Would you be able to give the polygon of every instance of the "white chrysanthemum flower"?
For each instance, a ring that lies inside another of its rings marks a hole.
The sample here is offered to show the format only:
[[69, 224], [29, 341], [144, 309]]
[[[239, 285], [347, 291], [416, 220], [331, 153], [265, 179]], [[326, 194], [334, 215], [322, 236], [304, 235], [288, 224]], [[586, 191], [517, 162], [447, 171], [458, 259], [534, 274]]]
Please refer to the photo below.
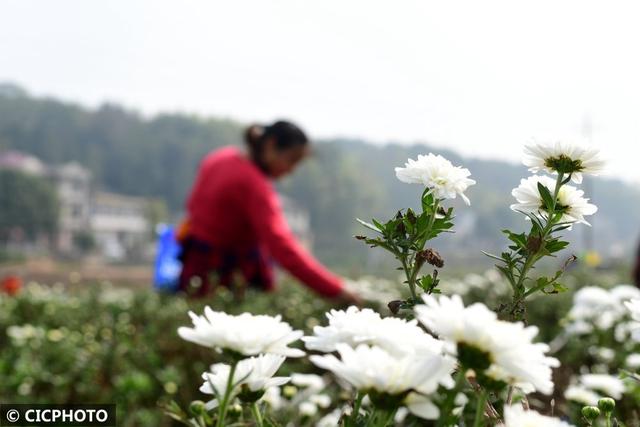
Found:
[[621, 398], [625, 390], [624, 382], [620, 379], [614, 376], [606, 374], [584, 374], [579, 377], [579, 384], [590, 390], [601, 392], [607, 397], [611, 397], [617, 400]]
[[289, 324], [281, 320], [281, 316], [253, 315], [249, 313], [245, 313], [235, 316], [222, 312], [216, 312], [207, 306], [204, 310], [204, 315], [200, 316], [190, 311], [189, 314], [192, 320], [194, 328], [182, 327], [178, 328], [178, 334], [184, 339], [204, 346], [222, 350], [227, 349], [245, 355], [257, 355], [263, 353], [278, 354], [289, 357], [303, 357], [305, 353], [301, 350], [288, 347], [289, 344], [297, 340], [303, 335], [302, 331], [293, 330]]
[[352, 306], [345, 310], [332, 310], [326, 314], [329, 321], [329, 326], [317, 326], [313, 328], [314, 335], [301, 338], [308, 349], [326, 352], [332, 352], [336, 350], [338, 344], [344, 343], [354, 347], [360, 344], [375, 345], [395, 354], [416, 352], [441, 353], [443, 349], [443, 342], [432, 337], [419, 327], [416, 320], [408, 321], [393, 317], [382, 318], [380, 314], [370, 309], [362, 309]]
[[[456, 353], [461, 362], [469, 367], [470, 363], [479, 363], [489, 367], [483, 373], [490, 378], [520, 387], [524, 392], [539, 391], [548, 395], [553, 391], [552, 373], [551, 368], [559, 366], [559, 360], [545, 355], [549, 350], [549, 345], [542, 343], [532, 343], [533, 338], [538, 334], [538, 329], [533, 326], [526, 327], [520, 322], [514, 323], [498, 320], [497, 315], [480, 302], [465, 308], [461, 298], [456, 295], [450, 298], [446, 296], [435, 297], [430, 295], [423, 295], [425, 305], [417, 305], [415, 309], [418, 319], [433, 332], [453, 344], [452, 352]], [[471, 354], [479, 357], [483, 354], [487, 360], [461, 360]], [[479, 364], [475, 369], [482, 369]]]
[[504, 424], [500, 425], [506, 427], [571, 427], [573, 426], [557, 418], [542, 415], [536, 411], [530, 410], [526, 410], [520, 405], [516, 405], [514, 406], [506, 406], [504, 409]]
[[628, 309], [634, 322], [630, 325], [630, 329], [633, 337], [635, 341], [640, 341], [640, 299], [633, 299], [633, 300], [625, 302], [625, 305]]
[[337, 408], [323, 417], [316, 423], [315, 427], [334, 427], [338, 426], [343, 413], [343, 408]]
[[[233, 388], [231, 397], [237, 396], [240, 392], [247, 391], [253, 393], [263, 392], [270, 388], [279, 386], [288, 382], [290, 377], [274, 377], [274, 375], [285, 360], [284, 356], [269, 354], [265, 354], [259, 356], [241, 360], [237, 364], [232, 381]], [[204, 382], [200, 388], [201, 393], [213, 395], [217, 397], [207, 403], [207, 408], [212, 409], [218, 406], [218, 396], [222, 396], [225, 394], [231, 370], [230, 365], [219, 363], [211, 366], [210, 371], [202, 374]]]
[[640, 290], [635, 286], [627, 284], [620, 284], [613, 287], [610, 291], [611, 295], [618, 304], [635, 299], [640, 299]]
[[583, 405], [587, 405], [596, 406], [598, 401], [601, 397], [599, 394], [580, 385], [570, 385], [565, 391], [564, 396], [567, 400], [575, 402]]
[[475, 180], [468, 178], [471, 175], [468, 169], [457, 166], [453, 166], [450, 161], [441, 156], [430, 153], [427, 155], [419, 155], [417, 160], [409, 159], [404, 167], [395, 167], [396, 177], [402, 182], [420, 184], [432, 189], [434, 195], [439, 198], [455, 199], [458, 194], [468, 206], [471, 202], [464, 194], [468, 187], [475, 184]]
[[564, 328], [569, 334], [580, 335], [591, 333], [594, 329], [605, 330], [615, 327], [614, 335], [617, 341], [621, 342], [627, 339], [629, 332], [628, 323], [620, 323], [629, 318], [629, 312], [625, 307], [625, 302], [635, 298], [640, 298], [640, 291], [633, 286], [624, 284], [616, 286], [608, 291], [599, 287], [589, 286], [581, 289], [574, 294], [573, 305], [567, 317], [568, 325]]
[[625, 364], [628, 368], [635, 369], [636, 369], [640, 367], [640, 354], [636, 353], [632, 354], [626, 357]]
[[[537, 185], [540, 183], [547, 188], [552, 196], [555, 190], [556, 181], [550, 177], [534, 175], [526, 179], [522, 179], [520, 185], [516, 188], [512, 190], [512, 194], [518, 203], [510, 205], [512, 210], [546, 217], [548, 213], [545, 206]], [[590, 224], [584, 219], [584, 216], [594, 214], [597, 210], [597, 206], [589, 203], [589, 199], [583, 197], [584, 192], [571, 185], [562, 185], [558, 193], [556, 210], [562, 211], [563, 215], [559, 222]]]
[[321, 376], [313, 374], [309, 374], [293, 373], [291, 376], [291, 383], [296, 386], [302, 388], [306, 388], [315, 391], [323, 390], [325, 388], [326, 384], [325, 380]]
[[336, 344], [337, 351], [340, 355], [340, 359], [333, 355], [316, 355], [310, 356], [310, 361], [319, 367], [332, 371], [338, 378], [347, 382], [357, 389], [371, 393], [383, 394], [389, 396], [404, 396], [403, 402], [415, 415], [425, 418], [437, 418], [438, 413], [437, 407], [430, 402], [427, 396], [437, 390], [439, 384], [450, 388], [454, 385], [450, 375], [455, 365], [455, 360], [447, 356], [437, 355], [408, 353], [403, 355], [395, 355], [377, 346], [359, 345], [355, 349], [346, 344]]
[[561, 172], [567, 175], [571, 173], [572, 181], [579, 185], [582, 181], [582, 174], [598, 175], [604, 171], [605, 165], [605, 161], [601, 158], [599, 150], [597, 149], [566, 142], [559, 141], [554, 143], [535, 143], [525, 146], [523, 162], [525, 166], [529, 167], [530, 171], [536, 173], [540, 171], [546, 171], [550, 173], [556, 173]]
[[261, 400], [266, 403], [272, 410], [276, 411], [284, 407], [287, 402], [282, 396], [281, 390], [279, 386], [272, 386], [266, 388], [265, 392]]
[[316, 415], [318, 411], [318, 406], [313, 403], [309, 401], [304, 401], [298, 405], [298, 410], [299, 414], [304, 416], [311, 417], [315, 416]]
[[636, 321], [640, 321], [640, 299], [634, 299], [627, 302], [625, 302], [625, 305], [628, 309], [631, 314], [632, 318]]

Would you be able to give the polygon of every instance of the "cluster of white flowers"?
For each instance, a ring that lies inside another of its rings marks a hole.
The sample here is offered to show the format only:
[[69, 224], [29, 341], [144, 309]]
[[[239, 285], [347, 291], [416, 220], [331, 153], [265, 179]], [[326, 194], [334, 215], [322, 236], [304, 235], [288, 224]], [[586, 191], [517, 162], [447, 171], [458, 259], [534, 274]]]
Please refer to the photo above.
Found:
[[[525, 155], [523, 162], [531, 172], [536, 173], [543, 171], [554, 174], [562, 173], [565, 178], [569, 176], [577, 184], [581, 183], [583, 174], [597, 175], [603, 171], [605, 163], [601, 158], [598, 150], [567, 142], [556, 142], [554, 143], [535, 143], [525, 146]], [[536, 175], [521, 180], [520, 185], [511, 192], [517, 202], [510, 206], [513, 210], [540, 217], [548, 216], [543, 198], [538, 188], [539, 184], [547, 188], [550, 194], [554, 194], [556, 187], [556, 180], [547, 176]], [[584, 217], [593, 214], [597, 211], [597, 207], [584, 198], [584, 192], [573, 186], [564, 184], [559, 189], [556, 201], [556, 211], [561, 211], [563, 215], [559, 222], [588, 224]]]
[[625, 391], [625, 385], [622, 380], [614, 376], [606, 374], [584, 374], [580, 376], [572, 379], [572, 383], [565, 391], [565, 399], [585, 405], [597, 405], [598, 400], [604, 397], [610, 397], [616, 399], [620, 399]]
[[468, 368], [483, 369], [486, 376], [520, 388], [525, 392], [538, 391], [549, 395], [553, 390], [552, 373], [551, 368], [559, 366], [558, 360], [544, 355], [549, 349], [548, 344], [531, 342], [539, 330], [533, 326], [526, 327], [520, 322], [515, 323], [498, 320], [497, 315], [483, 304], [478, 303], [465, 307], [460, 297], [456, 295], [452, 297], [442, 296], [438, 298], [424, 295], [425, 305], [420, 305], [415, 308], [418, 319], [428, 328], [450, 344], [451, 352], [456, 354], [463, 364], [477, 363], [478, 361], [467, 362], [462, 352], [470, 347], [475, 350], [473, 354], [476, 358], [480, 353], [486, 357], [485, 367], [467, 366]]
[[[276, 387], [286, 383], [291, 379], [288, 377], [274, 377], [275, 374], [285, 360], [284, 356], [269, 354], [264, 354], [256, 357], [252, 357], [239, 361], [234, 372], [231, 384], [236, 384], [230, 395], [231, 399], [243, 391], [253, 393], [260, 393], [271, 387]], [[217, 407], [219, 403], [218, 397], [223, 396], [229, 382], [229, 378], [231, 370], [230, 365], [219, 363], [211, 366], [210, 371], [202, 374], [204, 382], [200, 389], [202, 393], [213, 395], [216, 397], [208, 402], [206, 406], [209, 410]]]
[[402, 403], [415, 415], [423, 418], [434, 419], [439, 416], [439, 410], [428, 397], [437, 390], [440, 385], [449, 388], [453, 386], [451, 375], [455, 365], [455, 359], [443, 354], [444, 344], [428, 335], [418, 326], [416, 321], [407, 321], [396, 318], [381, 318], [379, 314], [369, 309], [361, 310], [355, 307], [350, 307], [345, 311], [332, 310], [327, 315], [330, 325], [314, 327], [314, 335], [303, 338], [308, 349], [337, 354], [314, 355], [310, 357], [311, 362], [334, 373], [337, 377], [359, 391], [400, 398]]
[[220, 351], [230, 351], [233, 355], [256, 356], [243, 359], [232, 365], [220, 363], [212, 365], [209, 372], [201, 374], [204, 382], [199, 391], [206, 393], [216, 396], [205, 405], [209, 410], [218, 406], [223, 398], [230, 402], [236, 397], [246, 401], [254, 401], [265, 397], [267, 391], [271, 391], [267, 398], [273, 398], [273, 394], [277, 387], [290, 381], [290, 377], [273, 377], [287, 357], [302, 357], [305, 353], [301, 350], [289, 347], [289, 345], [300, 338], [304, 333], [292, 329], [288, 323], [282, 321], [280, 316], [255, 315], [245, 313], [235, 316], [222, 312], [217, 312], [206, 306], [203, 317], [189, 311], [194, 327], [180, 327], [177, 332], [183, 339]]
[[416, 184], [420, 184], [430, 189], [437, 198], [446, 199], [454, 199], [459, 195], [468, 206], [471, 203], [464, 193], [468, 187], [476, 183], [474, 180], [469, 178], [470, 174], [468, 169], [457, 166], [453, 166], [451, 162], [440, 155], [435, 155], [431, 153], [427, 155], [419, 155], [417, 160], [409, 159], [404, 167], [399, 167], [395, 168], [396, 175], [399, 180], [406, 183]]
[[625, 306], [630, 300], [640, 298], [640, 290], [632, 285], [620, 284], [608, 290], [600, 287], [591, 286], [583, 287], [574, 294], [572, 307], [567, 316], [565, 330], [570, 335], [582, 335], [589, 334], [597, 330], [604, 331], [614, 329], [614, 336], [618, 342], [627, 341], [631, 327], [629, 313]]

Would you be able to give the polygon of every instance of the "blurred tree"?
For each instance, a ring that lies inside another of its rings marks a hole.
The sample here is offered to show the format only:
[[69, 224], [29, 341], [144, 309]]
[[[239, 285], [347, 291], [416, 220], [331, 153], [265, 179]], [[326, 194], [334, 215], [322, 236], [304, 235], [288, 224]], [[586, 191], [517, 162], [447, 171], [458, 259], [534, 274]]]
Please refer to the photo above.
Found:
[[31, 241], [43, 235], [51, 236], [55, 233], [58, 219], [58, 204], [55, 190], [49, 182], [42, 178], [36, 177], [11, 170], [0, 170], [0, 241], [6, 242], [12, 240]]
[[[15, 85], [0, 85], [0, 149], [14, 149], [32, 154], [51, 164], [76, 161], [90, 169], [97, 187], [110, 191], [165, 200], [171, 218], [182, 214], [185, 198], [202, 157], [208, 152], [221, 146], [241, 144], [243, 125], [229, 120], [209, 119], [183, 114], [162, 114], [149, 119], [116, 105], [105, 105], [94, 111], [56, 100], [34, 98]], [[407, 158], [430, 152], [441, 154], [456, 164], [469, 168], [478, 184], [469, 189], [472, 208], [458, 210], [460, 226], [465, 221], [469, 226], [468, 234], [459, 233], [441, 243], [447, 259], [456, 257], [468, 260], [471, 253], [490, 266], [479, 250], [499, 251], [504, 242], [498, 231], [504, 228], [524, 230], [528, 225], [510, 211], [511, 191], [528, 172], [523, 166], [504, 162], [464, 158], [445, 148], [422, 144], [408, 145], [395, 144], [375, 145], [359, 140], [336, 139], [316, 143], [316, 156], [279, 187], [284, 194], [290, 196], [309, 212], [315, 238], [315, 248], [322, 259], [329, 262], [336, 260], [343, 265], [361, 261], [371, 252], [351, 241], [351, 235], [360, 232], [353, 217], [369, 218], [388, 215], [401, 206], [416, 206], [420, 189], [397, 181], [393, 168], [404, 164]], [[634, 220], [640, 215], [640, 192], [632, 186], [617, 181], [598, 178], [593, 180], [593, 201], [601, 208], [595, 220], [594, 239], [600, 251], [618, 247], [616, 255], [624, 254], [635, 243], [628, 237], [640, 231]], [[573, 233], [573, 237], [579, 244], [580, 234]], [[457, 238], [465, 240], [462, 246]]]

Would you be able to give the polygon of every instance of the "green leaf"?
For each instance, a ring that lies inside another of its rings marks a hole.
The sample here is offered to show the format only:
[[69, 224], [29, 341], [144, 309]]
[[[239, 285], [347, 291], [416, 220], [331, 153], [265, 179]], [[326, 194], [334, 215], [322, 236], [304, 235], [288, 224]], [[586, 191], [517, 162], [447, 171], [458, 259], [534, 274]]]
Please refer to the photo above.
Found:
[[543, 183], [538, 182], [537, 186], [539, 193], [548, 212], [553, 212], [554, 210], [555, 200], [554, 202], [553, 197], [550, 192], [548, 188], [542, 184]]
[[483, 254], [489, 257], [499, 261], [504, 261], [504, 260], [496, 255], [489, 253], [485, 251], [481, 251]]
[[431, 192], [430, 192], [428, 188], [423, 194], [422, 199], [422, 208], [424, 212], [431, 212], [434, 202], [434, 198]]
[[552, 254], [559, 251], [564, 249], [565, 248], [569, 245], [569, 242], [556, 239], [552, 239], [547, 242], [545, 246], [546, 252], [547, 250], [549, 254]]
[[541, 291], [546, 294], [555, 294], [568, 291], [567, 287], [557, 282], [554, 282], [551, 289], [546, 289], [546, 287], [541, 288]]
[[355, 219], [362, 225], [369, 229], [377, 232], [381, 234], [382, 230], [376, 226], [372, 224], [362, 220], [358, 218]]
[[518, 234], [514, 233], [509, 230], [506, 229], [501, 231], [507, 235], [508, 239], [516, 244], [516, 249], [520, 248], [521, 249], [526, 249], [527, 247], [527, 236], [523, 233]]

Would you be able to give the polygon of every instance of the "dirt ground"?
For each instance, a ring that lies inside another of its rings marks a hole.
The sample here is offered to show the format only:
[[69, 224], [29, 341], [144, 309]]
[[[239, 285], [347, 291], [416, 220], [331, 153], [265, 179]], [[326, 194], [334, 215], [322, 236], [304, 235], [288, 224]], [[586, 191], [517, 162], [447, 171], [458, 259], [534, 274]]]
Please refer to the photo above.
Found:
[[23, 262], [0, 265], [0, 279], [7, 276], [12, 275], [20, 277], [24, 283], [34, 281], [45, 284], [53, 284], [59, 282], [72, 285], [83, 283], [108, 282], [130, 286], [152, 286], [153, 272], [153, 265], [123, 265], [109, 264], [96, 260], [90, 260], [82, 262], [63, 262], [48, 258], [28, 259]]

